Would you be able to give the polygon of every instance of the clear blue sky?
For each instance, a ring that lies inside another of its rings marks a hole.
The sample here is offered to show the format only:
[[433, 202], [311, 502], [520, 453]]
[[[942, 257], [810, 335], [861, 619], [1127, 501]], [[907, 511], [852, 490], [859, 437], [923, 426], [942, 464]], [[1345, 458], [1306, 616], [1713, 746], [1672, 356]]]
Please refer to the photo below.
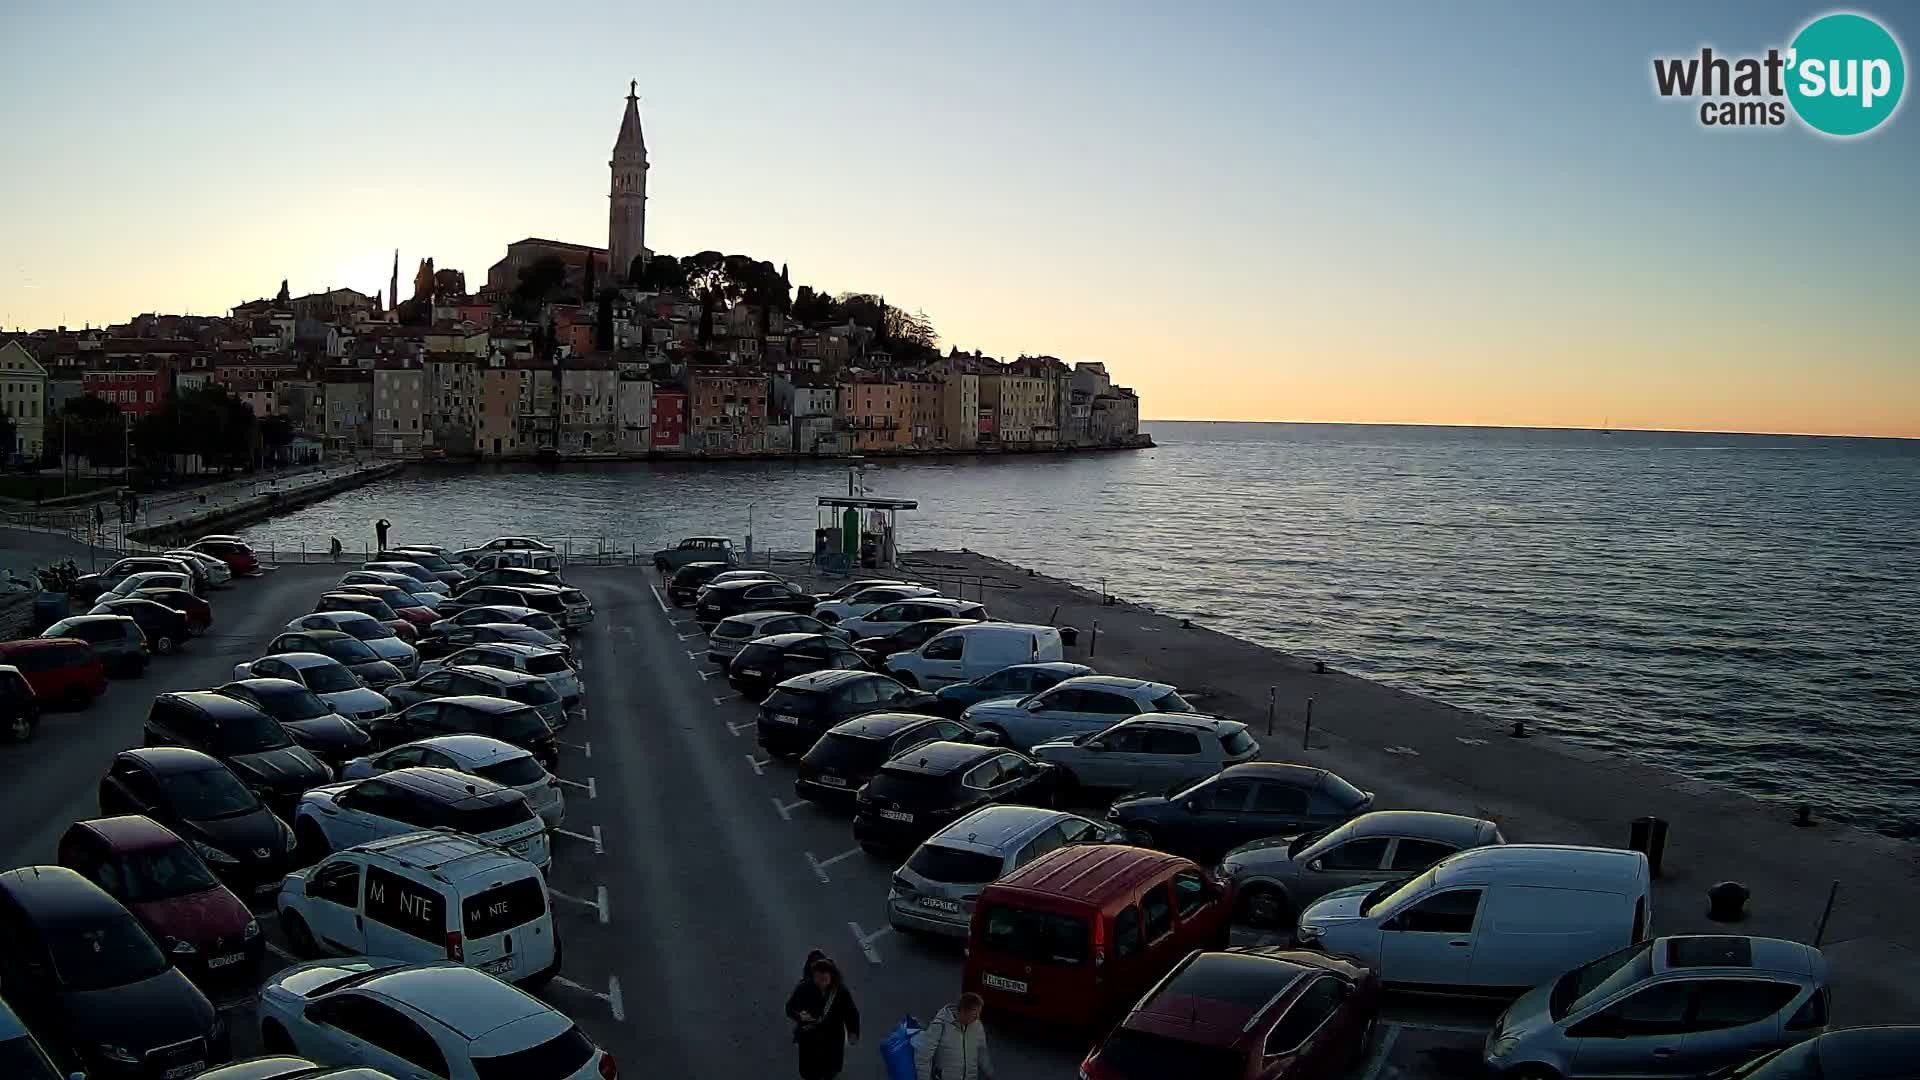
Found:
[[[875, 292], [930, 316], [950, 344], [1103, 361], [1143, 393], [1148, 416], [1515, 423], [1920, 433], [1920, 118], [1911, 106], [1866, 140], [1826, 141], [1802, 128], [1704, 131], [1691, 105], [1654, 99], [1651, 56], [1764, 50], [1828, 7], [1802, 4], [972, 4], [473, 4], [452, 8], [342, 3], [267, 14], [249, 4], [28, 4], [0, 12], [7, 153], [0, 177], [0, 318], [7, 326], [114, 321], [144, 310], [216, 311], [278, 288], [381, 287], [395, 246], [406, 277], [424, 254], [478, 282], [509, 241], [529, 235], [604, 244], [608, 156], [628, 78], [638, 78], [651, 152], [649, 246], [677, 254], [711, 247], [791, 263], [796, 282]], [[1859, 9], [1882, 17], [1914, 56], [1920, 11], [1905, 5]]]

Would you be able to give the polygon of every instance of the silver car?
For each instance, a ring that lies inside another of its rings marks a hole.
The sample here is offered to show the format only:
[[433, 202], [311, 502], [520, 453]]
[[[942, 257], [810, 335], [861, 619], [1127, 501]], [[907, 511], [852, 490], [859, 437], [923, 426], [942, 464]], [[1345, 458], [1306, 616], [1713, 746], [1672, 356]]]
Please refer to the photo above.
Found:
[[554, 689], [541, 677], [507, 669], [483, 666], [464, 666], [439, 670], [410, 681], [389, 687], [384, 691], [398, 710], [421, 702], [438, 698], [477, 695], [503, 699], [534, 707], [553, 730], [561, 730], [569, 723], [568, 713]]
[[286, 624], [287, 631], [320, 630], [338, 630], [361, 640], [380, 658], [392, 664], [409, 678], [419, 670], [420, 658], [414, 647], [401, 640], [391, 627], [370, 615], [355, 611], [329, 611], [312, 613], [297, 617]]
[[1817, 948], [1791, 941], [1761, 937], [1708, 935], [1666, 937], [1640, 942], [1576, 969], [1523, 995], [1494, 1023], [1482, 1052], [1490, 1072], [1499, 1076], [1622, 1077], [1699, 1076], [1820, 1035], [1828, 1023], [1828, 965]]
[[1421, 873], [1442, 858], [1461, 850], [1507, 842], [1493, 821], [1456, 815], [1419, 811], [1391, 810], [1366, 813], [1330, 829], [1252, 841], [1227, 852], [1219, 868], [1221, 876], [1234, 880], [1238, 919], [1262, 929], [1291, 926], [1294, 913], [1331, 891], [1354, 885], [1398, 879]]
[[1227, 767], [1256, 758], [1260, 748], [1243, 723], [1196, 714], [1156, 713], [1130, 718], [1098, 732], [1039, 743], [1032, 748], [1031, 757], [1060, 766], [1064, 785], [1100, 791], [1166, 790], [1175, 785], [1184, 788]]
[[341, 767], [340, 780], [355, 780], [401, 768], [416, 767], [443, 767], [478, 776], [520, 791], [549, 828], [564, 824], [566, 806], [560, 784], [529, 751], [487, 736], [475, 734], [457, 734], [427, 738], [405, 743], [380, 753], [351, 759]]
[[423, 675], [445, 668], [474, 667], [492, 667], [540, 677], [557, 693], [570, 716], [584, 705], [584, 688], [578, 673], [562, 653], [550, 647], [510, 642], [490, 642], [466, 647], [440, 660], [422, 663]]
[[721, 620], [709, 633], [708, 659], [723, 667], [749, 643], [760, 638], [783, 633], [827, 634], [841, 636], [836, 629], [808, 615], [781, 611], [760, 611], [731, 616]]
[[888, 900], [889, 924], [896, 930], [966, 939], [976, 900], [983, 888], [1011, 871], [1056, 848], [1072, 843], [1118, 842], [1122, 834], [1106, 825], [1063, 811], [1015, 805], [989, 805], [967, 815], [926, 839], [894, 874]]
[[1189, 713], [1195, 710], [1171, 685], [1122, 676], [1092, 675], [1066, 679], [1041, 692], [1024, 697], [982, 701], [966, 708], [961, 718], [973, 726], [1003, 734], [1010, 746], [1024, 751], [1038, 743], [1101, 731], [1122, 719], [1148, 713]]

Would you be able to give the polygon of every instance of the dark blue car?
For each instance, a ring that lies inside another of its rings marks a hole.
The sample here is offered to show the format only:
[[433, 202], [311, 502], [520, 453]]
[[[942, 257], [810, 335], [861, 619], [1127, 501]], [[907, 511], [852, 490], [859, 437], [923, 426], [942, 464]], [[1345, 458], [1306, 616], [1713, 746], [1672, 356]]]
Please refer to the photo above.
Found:
[[937, 690], [935, 711], [944, 716], [958, 717], [966, 707], [985, 700], [1020, 697], [1048, 689], [1068, 678], [1094, 674], [1094, 669], [1082, 664], [1061, 661], [1011, 665], [969, 682], [950, 685]]

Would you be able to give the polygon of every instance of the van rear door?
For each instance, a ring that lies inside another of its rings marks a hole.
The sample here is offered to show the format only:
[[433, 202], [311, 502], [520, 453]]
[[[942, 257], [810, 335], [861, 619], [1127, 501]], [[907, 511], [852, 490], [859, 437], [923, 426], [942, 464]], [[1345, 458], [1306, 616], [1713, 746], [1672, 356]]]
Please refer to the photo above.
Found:
[[551, 966], [554, 948], [547, 899], [536, 875], [496, 882], [462, 899], [461, 908], [466, 963], [511, 983], [524, 980]]
[[1022, 898], [991, 896], [982, 898], [984, 909], [976, 919], [968, 966], [979, 975], [974, 987], [993, 1008], [1002, 1008], [1025, 1015], [1073, 1023], [1091, 1019], [1089, 1009], [1095, 996], [1096, 978], [1090, 913], [1048, 910]]

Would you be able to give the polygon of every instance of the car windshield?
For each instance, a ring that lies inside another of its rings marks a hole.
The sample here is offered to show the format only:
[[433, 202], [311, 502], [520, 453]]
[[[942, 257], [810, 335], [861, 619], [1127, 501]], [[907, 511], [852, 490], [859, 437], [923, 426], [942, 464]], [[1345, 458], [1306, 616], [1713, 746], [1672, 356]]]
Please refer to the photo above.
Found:
[[406, 552], [410, 561], [414, 562], [426, 569], [438, 572], [452, 569], [452, 565], [438, 555], [424, 552]]
[[1152, 711], [1167, 713], [1184, 713], [1194, 711], [1193, 707], [1175, 691], [1170, 691], [1151, 701]]
[[90, 925], [57, 927], [48, 932], [46, 943], [59, 982], [67, 989], [85, 991], [125, 985], [155, 976], [168, 969], [168, 960], [148, 933], [129, 915], [120, 915]]
[[1122, 1028], [1115, 1030], [1101, 1047], [1098, 1058], [1102, 1076], [1123, 1080], [1158, 1080], [1176, 1075], [1186, 1080], [1236, 1080], [1246, 1075], [1247, 1059], [1243, 1051]]
[[873, 798], [891, 800], [905, 806], [919, 808], [941, 808], [952, 802], [952, 793], [946, 777], [883, 768], [873, 776], [867, 787], [867, 794]]
[[342, 620], [335, 624], [343, 632], [361, 641], [378, 640], [397, 636], [392, 629], [371, 618], [365, 619]]
[[331, 693], [349, 691], [358, 688], [360, 684], [349, 670], [337, 663], [317, 665], [301, 669], [301, 676], [307, 687], [316, 693]]
[[383, 591], [381, 596], [391, 607], [428, 607], [433, 606], [426, 601], [407, 591], [396, 588], [390, 592]]
[[810, 716], [822, 709], [825, 699], [819, 692], [777, 686], [762, 703], [763, 708], [773, 712], [793, 715]]
[[250, 708], [235, 709], [233, 715], [220, 717], [218, 728], [218, 739], [221, 752], [227, 755], [247, 754], [292, 746], [289, 736], [273, 717]]
[[282, 688], [252, 688], [250, 692], [264, 710], [279, 721], [300, 721], [327, 715], [333, 711], [310, 690], [296, 685]]
[[1256, 745], [1252, 737], [1244, 727], [1238, 727], [1220, 735], [1220, 740], [1223, 750], [1229, 755], [1237, 755], [1249, 752], [1255, 749]]
[[549, 777], [542, 766], [530, 754], [508, 759], [476, 769], [475, 774], [499, 784], [510, 787], [522, 787], [545, 781]]
[[536, 819], [524, 799], [516, 794], [511, 801], [475, 806], [463, 806], [450, 816], [448, 823], [463, 832], [477, 835], [515, 828]]
[[1317, 830], [1307, 832], [1295, 837], [1288, 845], [1287, 853], [1290, 858], [1295, 856], [1331, 833], [1335, 827], [1328, 827]]
[[1398, 907], [1400, 901], [1425, 891], [1432, 883], [1434, 872], [1430, 869], [1417, 876], [1385, 882], [1367, 894], [1359, 909], [1360, 915], [1365, 915], [1382, 906]]
[[472, 1062], [477, 1080], [560, 1080], [580, 1073], [594, 1057], [594, 1044], [576, 1027], [570, 1027], [567, 1031], [551, 1040], [526, 1049], [495, 1057], [474, 1057]]
[[234, 776], [223, 767], [160, 775], [159, 783], [169, 803], [181, 818], [188, 820], [208, 820], [245, 814], [261, 806], [255, 796]]
[[835, 768], [856, 773], [866, 773], [878, 768], [888, 757], [888, 744], [885, 740], [864, 738], [844, 733], [830, 732], [821, 738], [804, 755], [805, 762], [817, 768]]
[[530, 674], [544, 676], [568, 672], [572, 669], [564, 657], [556, 652], [527, 656], [526, 661], [526, 671]]
[[551, 704], [559, 700], [558, 694], [543, 681], [530, 681], [508, 686], [505, 696], [509, 699], [528, 705], [539, 706]]
[[946, 847], [929, 842], [920, 846], [908, 860], [907, 867], [929, 881], [952, 884], [982, 884], [994, 881], [1001, 875], [1003, 860], [998, 856]]
[[115, 870], [119, 876], [118, 888], [111, 890], [122, 902], [139, 903], [163, 900], [216, 888], [218, 882], [198, 856], [184, 842], [167, 846], [133, 852], [120, 859]]
[[356, 663], [373, 661], [379, 658], [365, 642], [349, 637], [344, 638], [327, 638], [319, 641], [319, 652], [343, 663]]
[[563, 589], [559, 595], [563, 603], [570, 605], [580, 605], [588, 602], [584, 594], [577, 590], [571, 589]]
[[544, 739], [551, 735], [551, 728], [543, 717], [534, 709], [530, 707], [495, 715], [492, 734], [504, 741], [524, 746], [536, 740]]
[[1652, 940], [1640, 942], [1566, 973], [1554, 984], [1549, 1003], [1552, 1017], [1556, 1020], [1600, 1002], [1621, 990], [1645, 980], [1652, 975]]

